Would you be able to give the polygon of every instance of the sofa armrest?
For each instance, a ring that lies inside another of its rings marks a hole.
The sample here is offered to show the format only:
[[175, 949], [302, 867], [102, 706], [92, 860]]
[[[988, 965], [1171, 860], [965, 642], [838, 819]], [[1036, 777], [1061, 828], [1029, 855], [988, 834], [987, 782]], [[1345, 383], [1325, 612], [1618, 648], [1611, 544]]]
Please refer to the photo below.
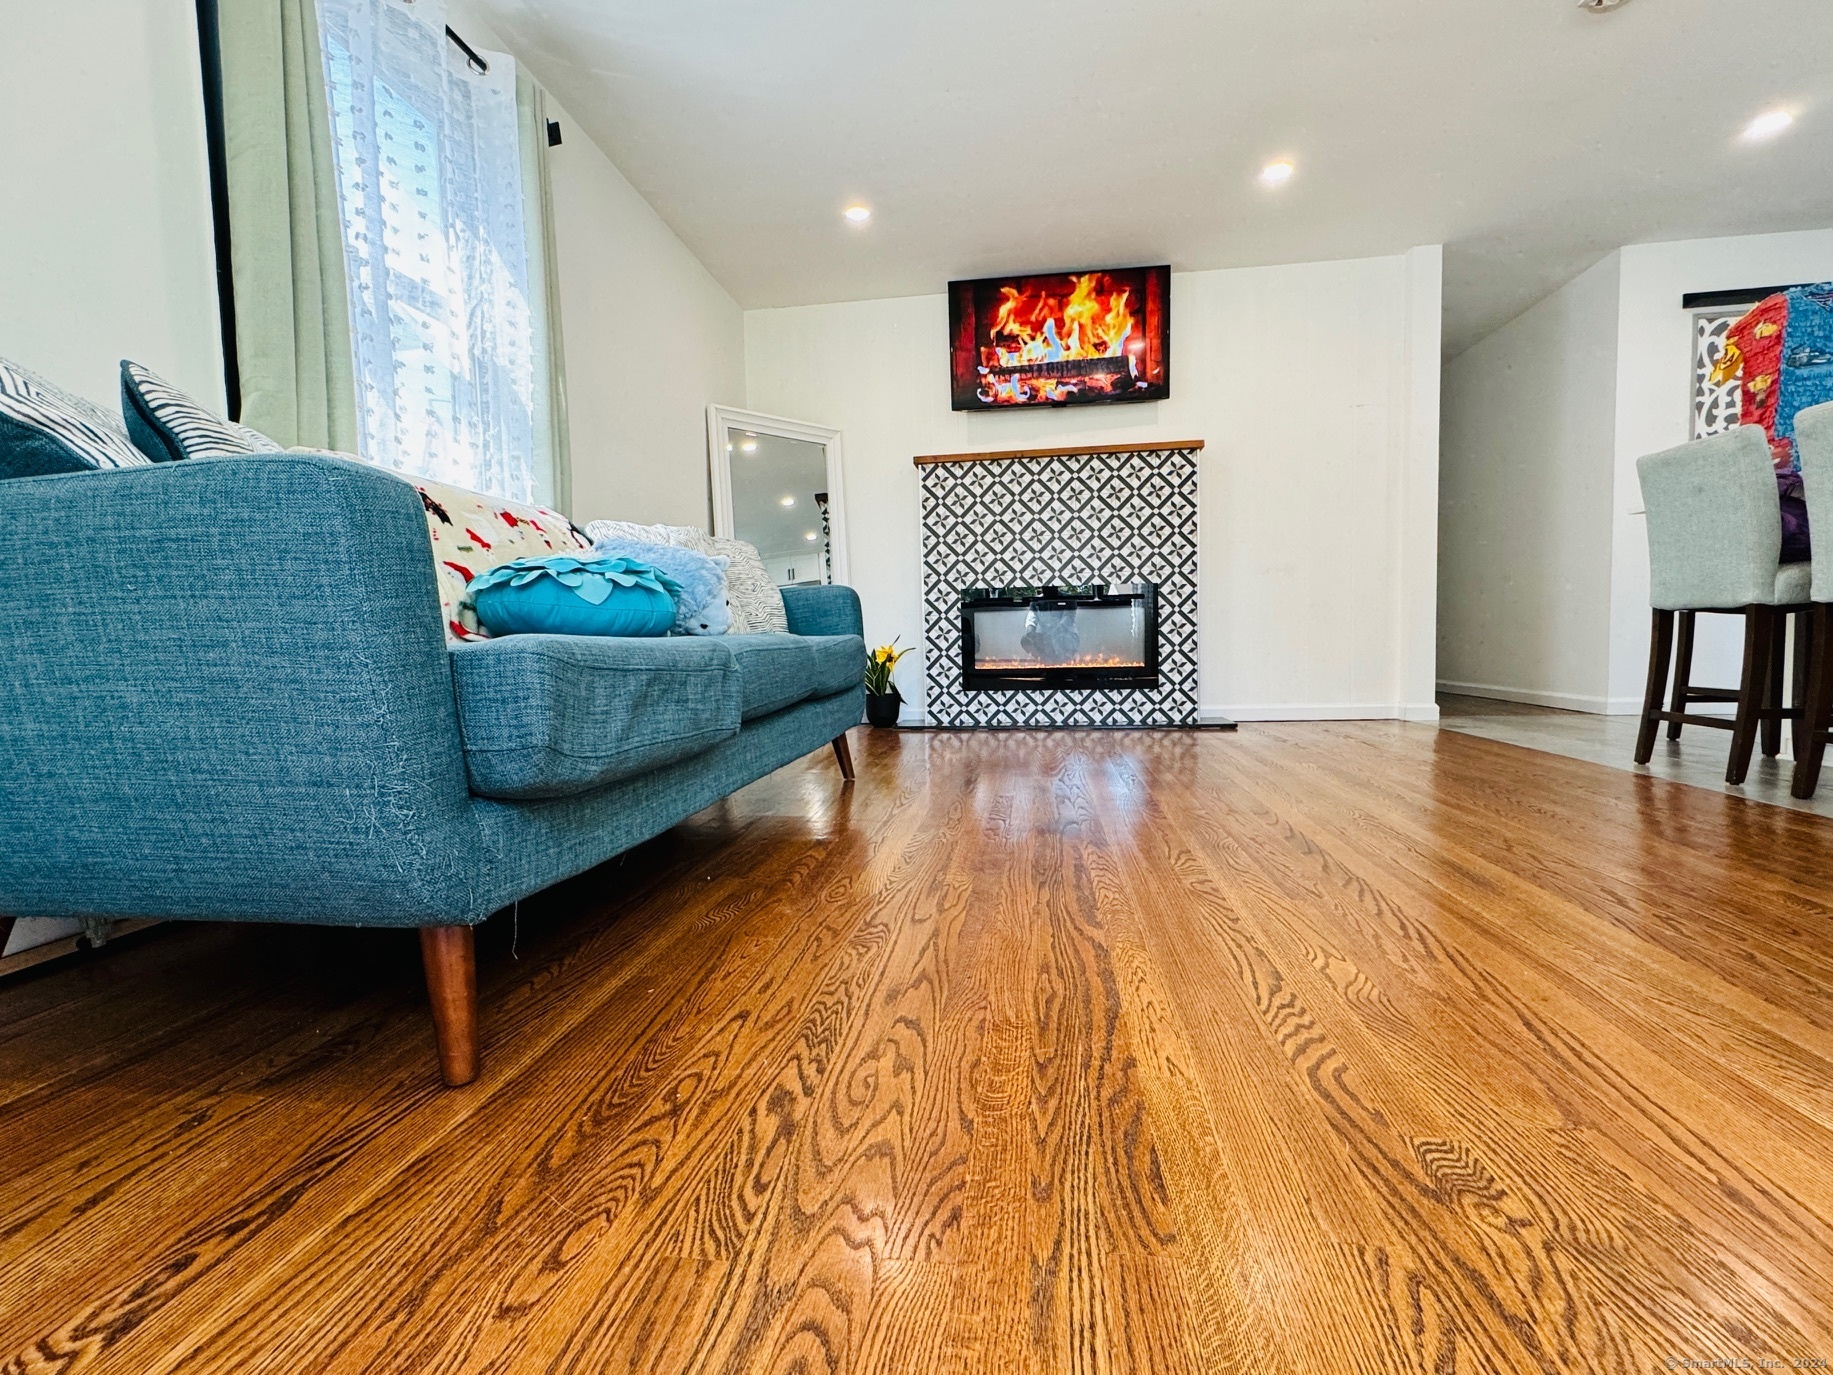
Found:
[[195, 917], [411, 925], [478, 917], [470, 898], [480, 888], [466, 841], [475, 834], [423, 507], [413, 487], [375, 468], [323, 456], [286, 455], [176, 461], [131, 470], [36, 477], [0, 483], [9, 518], [8, 552], [0, 569], [0, 768], [8, 776], [0, 797], [0, 911], [11, 915]]
[[781, 588], [789, 630], [793, 634], [814, 636], [863, 635], [862, 611], [857, 594], [852, 588], [838, 585]]

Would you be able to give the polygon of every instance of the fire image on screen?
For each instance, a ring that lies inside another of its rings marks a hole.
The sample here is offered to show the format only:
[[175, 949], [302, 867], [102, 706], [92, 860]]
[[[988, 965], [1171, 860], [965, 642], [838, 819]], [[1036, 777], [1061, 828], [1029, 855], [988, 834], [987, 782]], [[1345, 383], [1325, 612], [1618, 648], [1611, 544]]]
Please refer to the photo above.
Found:
[[950, 283], [952, 407], [958, 411], [1162, 400], [1169, 395], [1169, 270], [1167, 266], [1041, 274]]

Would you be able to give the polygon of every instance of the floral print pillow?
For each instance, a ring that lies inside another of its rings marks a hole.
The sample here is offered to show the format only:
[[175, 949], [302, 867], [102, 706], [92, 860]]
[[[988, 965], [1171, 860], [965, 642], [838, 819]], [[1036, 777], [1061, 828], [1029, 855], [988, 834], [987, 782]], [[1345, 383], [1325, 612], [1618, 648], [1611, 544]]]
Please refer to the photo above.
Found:
[[413, 480], [426, 512], [447, 638], [467, 640], [490, 638], [478, 623], [466, 589], [471, 580], [490, 569], [520, 558], [591, 550], [591, 541], [562, 514], [545, 508], [513, 502], [430, 481]]

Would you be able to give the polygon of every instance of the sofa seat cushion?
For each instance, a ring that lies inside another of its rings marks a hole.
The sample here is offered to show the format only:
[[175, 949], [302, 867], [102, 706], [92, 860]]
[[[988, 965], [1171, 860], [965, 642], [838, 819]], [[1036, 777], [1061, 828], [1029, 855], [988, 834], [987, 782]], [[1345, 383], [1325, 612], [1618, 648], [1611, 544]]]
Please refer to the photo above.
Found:
[[479, 796], [517, 800], [574, 795], [684, 759], [736, 734], [740, 724], [741, 672], [721, 638], [676, 637], [643, 639], [541, 635], [522, 635], [450, 645], [460, 727], [471, 791]]
[[858, 687], [863, 680], [866, 663], [866, 648], [860, 635], [800, 636], [811, 649], [814, 661], [812, 697], [824, 697]]
[[736, 661], [741, 681], [742, 720], [749, 721], [773, 713], [816, 695], [815, 655], [808, 638], [777, 633], [729, 634], [714, 641], [725, 646]]

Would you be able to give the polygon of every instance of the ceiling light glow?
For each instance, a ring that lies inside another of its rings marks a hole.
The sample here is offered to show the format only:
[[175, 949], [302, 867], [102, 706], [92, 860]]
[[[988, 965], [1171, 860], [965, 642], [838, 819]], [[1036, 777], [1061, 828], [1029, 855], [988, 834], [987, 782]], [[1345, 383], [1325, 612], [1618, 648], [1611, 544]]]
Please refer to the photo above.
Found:
[[843, 212], [844, 217], [849, 221], [855, 224], [863, 224], [870, 220], [872, 213], [870, 208], [861, 204], [855, 204], [846, 208]]
[[810, 542], [816, 541], [818, 537], [815, 532], [810, 531], [805, 533], [804, 537], [805, 541]]
[[785, 495], [779, 499], [779, 504], [785, 508], [792, 507], [796, 504], [796, 498], [792, 495]]
[[1746, 142], [1759, 142], [1774, 137], [1789, 128], [1794, 122], [1794, 115], [1786, 109], [1775, 109], [1759, 115], [1746, 126], [1742, 136]]
[[747, 440], [741, 444], [740, 448], [744, 452], [748, 453], [755, 452], [758, 446], [756, 440]]
[[1295, 172], [1295, 164], [1286, 160], [1278, 160], [1265, 165], [1259, 176], [1261, 182], [1269, 186], [1280, 186], [1290, 180]]

